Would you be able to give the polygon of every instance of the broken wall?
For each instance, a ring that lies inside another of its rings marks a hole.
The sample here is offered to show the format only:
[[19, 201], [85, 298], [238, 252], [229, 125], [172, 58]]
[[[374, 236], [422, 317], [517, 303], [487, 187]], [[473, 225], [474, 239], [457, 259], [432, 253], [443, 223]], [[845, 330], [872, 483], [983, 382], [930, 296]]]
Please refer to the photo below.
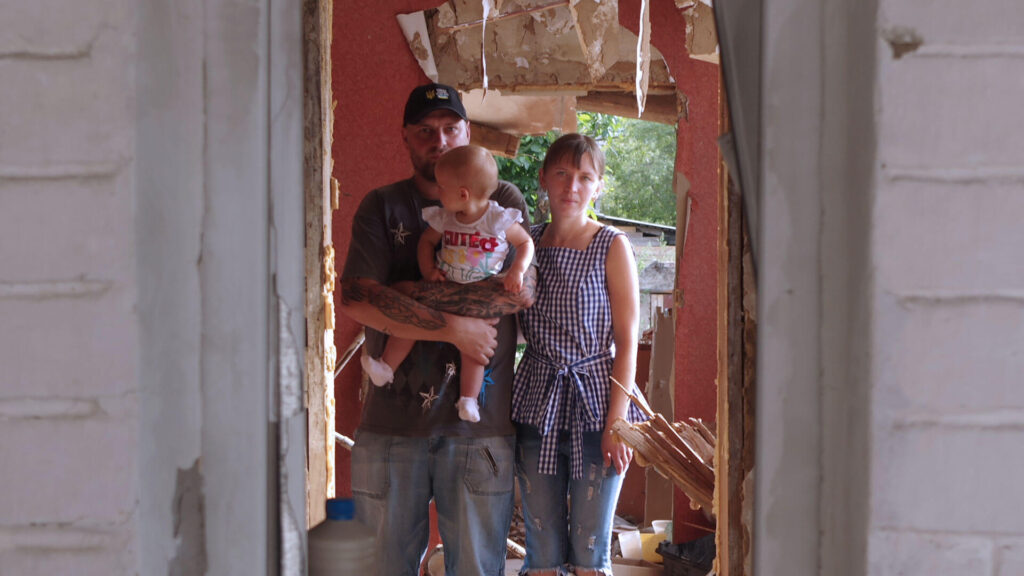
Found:
[[[690, 59], [686, 52], [686, 21], [672, 1], [658, 0], [651, 5], [652, 43], [663, 55], [682, 95], [676, 168], [691, 183], [691, 216], [688, 241], [678, 273], [683, 305], [677, 316], [676, 375], [676, 418], [691, 416], [714, 421], [715, 409], [718, 209], [718, 195], [719, 66]], [[372, 4], [343, 0], [335, 2], [334, 93], [338, 103], [335, 113], [335, 177], [339, 180], [342, 193], [341, 206], [334, 216], [335, 239], [341, 271], [350, 240], [351, 219], [360, 200], [370, 189], [411, 175], [411, 167], [400, 137], [402, 109], [409, 90], [426, 81], [395, 19], [395, 15], [437, 7], [438, 1], [393, 0]], [[353, 362], [337, 379], [338, 431], [349, 435], [359, 422], [358, 390], [361, 369]], [[619, 0], [620, 24], [638, 34], [640, 0]], [[345, 349], [360, 327], [344, 316], [339, 316], [336, 343], [339, 350]], [[338, 494], [351, 490], [348, 455], [338, 452]], [[697, 520], [680, 494], [675, 515]], [[677, 537], [702, 535], [676, 522]]]

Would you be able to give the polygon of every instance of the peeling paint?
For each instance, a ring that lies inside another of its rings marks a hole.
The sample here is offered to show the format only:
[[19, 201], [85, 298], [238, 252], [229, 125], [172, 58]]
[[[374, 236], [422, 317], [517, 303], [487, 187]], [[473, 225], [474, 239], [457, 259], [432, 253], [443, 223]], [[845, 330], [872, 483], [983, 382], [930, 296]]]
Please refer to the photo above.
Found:
[[682, 92], [677, 90], [677, 108], [679, 112], [679, 118], [685, 122], [688, 122], [689, 110], [689, 106], [688, 97]]
[[896, 26], [882, 31], [882, 36], [889, 44], [892, 49], [894, 59], [899, 59], [906, 54], [916, 51], [923, 43], [923, 39], [916, 30], [908, 27]]
[[175, 493], [172, 501], [174, 525], [173, 534], [178, 546], [168, 566], [168, 576], [192, 576], [205, 574], [207, 570], [207, 560], [205, 528], [205, 508], [200, 460], [197, 458], [192, 467], [185, 469], [178, 468], [175, 486]]
[[302, 353], [291, 329], [291, 311], [283, 298], [278, 298], [279, 308], [279, 351], [280, 355], [279, 368], [280, 401], [281, 419], [293, 418], [303, 410], [302, 363], [301, 357]]
[[529, 61], [524, 57], [516, 57], [515, 60], [517, 67], [524, 68], [529, 68]]

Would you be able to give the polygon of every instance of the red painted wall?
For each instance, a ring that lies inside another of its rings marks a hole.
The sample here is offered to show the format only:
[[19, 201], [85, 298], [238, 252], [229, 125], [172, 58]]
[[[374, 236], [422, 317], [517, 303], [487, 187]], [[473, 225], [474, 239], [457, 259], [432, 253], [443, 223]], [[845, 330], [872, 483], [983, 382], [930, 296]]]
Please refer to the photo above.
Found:
[[[712, 423], [716, 418], [717, 396], [715, 381], [717, 370], [717, 265], [719, 155], [716, 140], [720, 133], [719, 116], [720, 75], [719, 66], [690, 59], [685, 47], [685, 21], [673, 2], [668, 0], [654, 0], [651, 4], [651, 42], [662, 53], [679, 90], [688, 98], [688, 114], [678, 125], [676, 170], [684, 173], [690, 182], [691, 216], [683, 261], [677, 265], [678, 283], [683, 292], [684, 304], [676, 319], [675, 377], [675, 420], [693, 416]], [[674, 541], [685, 541], [704, 536], [706, 532], [683, 524], [687, 522], [706, 525], [702, 513], [690, 510], [688, 498], [677, 488], [674, 518]], [[639, 27], [639, 0], [620, 0], [620, 23], [637, 34]]]
[[[409, 90], [427, 80], [412, 57], [394, 15], [438, 6], [439, 0], [380, 0], [376, 2], [334, 1], [333, 86], [335, 99], [334, 174], [341, 186], [342, 201], [333, 218], [333, 235], [341, 271], [349, 245], [351, 217], [362, 196], [374, 187], [409, 176], [412, 170], [400, 138], [402, 108]], [[717, 325], [718, 150], [715, 142], [719, 133], [719, 66], [688, 59], [685, 48], [685, 22], [671, 0], [655, 0], [652, 4], [652, 42], [663, 54], [679, 88], [688, 98], [690, 115], [679, 124], [677, 166], [691, 182], [692, 213], [686, 251], [677, 272], [686, 303], [677, 318], [676, 371], [676, 418], [692, 416], [714, 422], [716, 409]], [[359, 363], [351, 363], [336, 381], [338, 432], [351, 435], [358, 423]], [[691, 511], [683, 493], [676, 493], [675, 540], [689, 540], [705, 534], [682, 523], [703, 521], [699, 514]], [[348, 452], [339, 449], [336, 481], [340, 496], [351, 493]], [[620, 0], [620, 23], [637, 33], [640, 0]], [[336, 333], [336, 346], [343, 351], [360, 327], [339, 314]]]
[[[333, 216], [333, 236], [337, 257], [337, 270], [342, 271], [350, 240], [351, 220], [360, 200], [370, 189], [411, 176], [412, 168], [401, 138], [401, 121], [405, 100], [412, 88], [428, 81], [411, 54], [395, 18], [396, 14], [413, 12], [438, 6], [438, 0], [379, 0], [372, 2], [335, 0], [332, 49], [334, 98], [337, 102], [333, 143], [334, 173], [340, 184], [341, 204]], [[336, 381], [337, 431], [350, 437], [361, 419], [358, 397], [360, 370], [358, 362], [351, 362]], [[337, 488], [339, 496], [350, 495], [350, 460], [347, 450], [339, 449], [337, 453]], [[345, 350], [360, 328], [340, 312], [337, 318], [335, 340], [339, 351]]]

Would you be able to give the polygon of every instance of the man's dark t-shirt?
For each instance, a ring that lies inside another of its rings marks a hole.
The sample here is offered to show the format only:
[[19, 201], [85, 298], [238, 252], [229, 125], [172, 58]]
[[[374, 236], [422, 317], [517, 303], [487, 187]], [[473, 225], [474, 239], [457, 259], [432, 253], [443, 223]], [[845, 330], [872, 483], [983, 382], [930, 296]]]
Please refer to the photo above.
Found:
[[[458, 419], [455, 403], [459, 396], [458, 366], [461, 360], [457, 348], [447, 343], [419, 341], [396, 371], [393, 383], [382, 387], [371, 386], [364, 403], [360, 430], [389, 435], [412, 436], [450, 435], [455, 436], [481, 436], [512, 435], [514, 430], [509, 418], [516, 335], [515, 317], [511, 315], [502, 318], [497, 326], [498, 344], [495, 354], [486, 368], [480, 399], [481, 422], [469, 423]], [[417, 246], [421, 233], [429, 227], [420, 216], [425, 206], [438, 206], [439, 202], [424, 199], [410, 178], [372, 191], [362, 201], [353, 219], [351, 242], [342, 278], [370, 278], [386, 286], [402, 281], [421, 281], [417, 258]], [[526, 219], [527, 211], [522, 195], [514, 185], [502, 180], [491, 198], [503, 206], [520, 209]], [[387, 336], [367, 327], [365, 347], [376, 358], [382, 353]]]

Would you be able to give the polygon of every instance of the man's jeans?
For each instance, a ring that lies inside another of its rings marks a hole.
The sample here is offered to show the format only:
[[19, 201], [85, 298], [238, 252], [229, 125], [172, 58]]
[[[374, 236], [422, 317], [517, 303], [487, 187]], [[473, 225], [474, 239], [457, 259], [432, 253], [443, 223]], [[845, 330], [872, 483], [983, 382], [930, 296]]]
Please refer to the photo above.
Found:
[[377, 531], [377, 573], [382, 576], [416, 576], [429, 539], [429, 503], [432, 497], [437, 509], [439, 531], [444, 547], [445, 573], [450, 576], [501, 576], [504, 572], [506, 541], [512, 514], [514, 471], [514, 436], [473, 438], [455, 437], [404, 437], [357, 432], [352, 453], [352, 487], [357, 519]]

